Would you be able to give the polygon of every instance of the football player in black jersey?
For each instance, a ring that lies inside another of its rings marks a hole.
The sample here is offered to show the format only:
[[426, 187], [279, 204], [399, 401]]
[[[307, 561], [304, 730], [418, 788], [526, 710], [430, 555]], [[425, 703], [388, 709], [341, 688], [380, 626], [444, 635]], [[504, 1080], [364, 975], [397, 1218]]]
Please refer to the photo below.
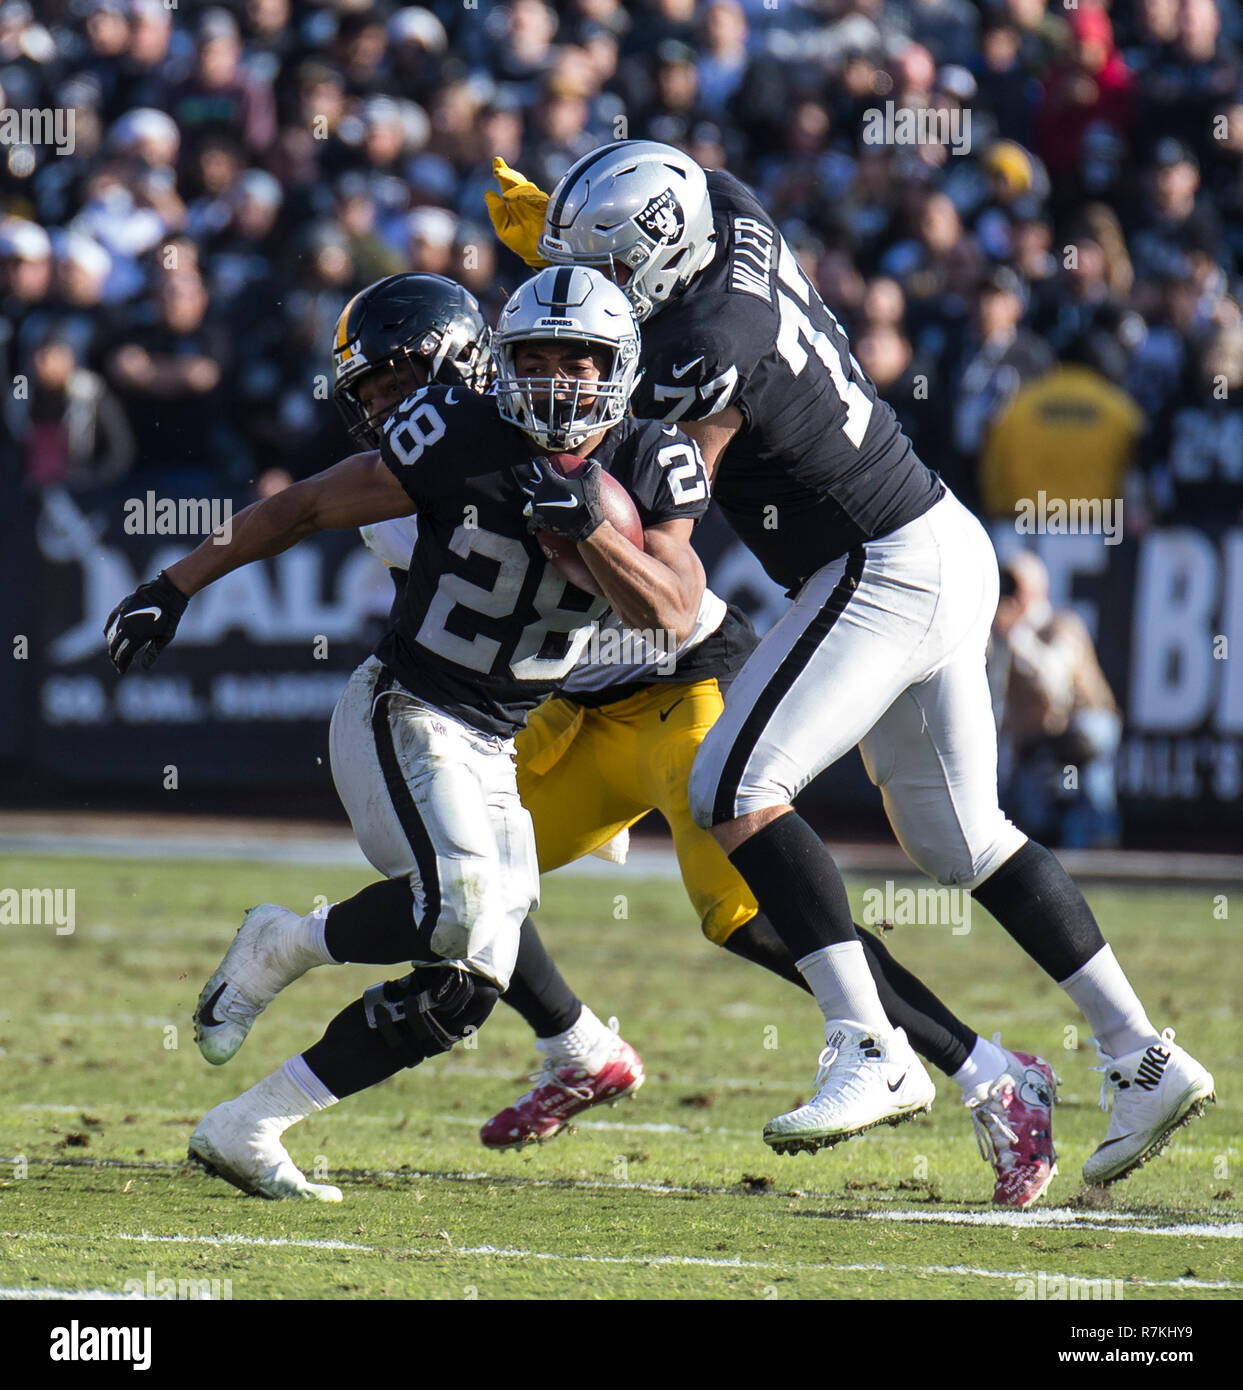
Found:
[[[217, 1064], [235, 1055], [254, 1020], [280, 989], [319, 963], [417, 964], [412, 975], [375, 986], [333, 1019], [321, 1040], [244, 1093], [207, 1113], [190, 1140], [191, 1158], [250, 1194], [337, 1201], [339, 1189], [306, 1181], [280, 1142], [283, 1131], [299, 1119], [444, 1050], [481, 1025], [511, 978], [522, 920], [539, 900], [532, 827], [515, 788], [512, 734], [574, 664], [607, 606], [631, 629], [691, 634], [700, 608], [704, 574], [688, 540], [709, 499], [698, 451], [678, 430], [626, 416], [637, 372], [638, 328], [624, 295], [594, 271], [564, 268], [538, 274], [513, 294], [497, 326], [498, 395], [480, 396], [467, 383], [483, 344], [415, 344], [411, 355], [461, 361], [464, 386], [412, 388], [407, 363], [387, 364], [357, 381], [358, 429], [374, 448], [238, 513], [229, 540], [217, 535], [119, 603], [105, 629], [112, 660], [123, 673], [136, 657], [148, 668], [171, 638], [191, 596], [244, 563], [277, 554], [317, 530], [361, 525], [417, 512], [421, 523], [403, 601], [375, 656], [354, 673], [334, 713], [331, 738], [334, 779], [364, 852], [386, 878], [345, 901], [305, 916], [269, 903], [252, 910], [199, 1000], [195, 1022], [201, 1052]], [[570, 538], [606, 597], [598, 598], [571, 586], [546, 559], [534, 530]], [[605, 521], [600, 501], [601, 468], [628, 488], [644, 526], [641, 550]], [[337, 369], [367, 353], [368, 321], [357, 323], [347, 309]], [[571, 480], [546, 460], [569, 452], [592, 461]], [[392, 297], [380, 296], [375, 315], [396, 312]]]
[[[540, 874], [611, 845], [614, 833], [656, 808], [670, 825], [684, 884], [708, 939], [806, 989], [806, 982], [739, 875], [707, 832], [693, 824], [686, 794], [690, 771], [702, 740], [722, 711], [722, 696], [758, 641], [744, 617], [706, 590], [696, 625], [668, 671], [640, 658], [628, 664], [580, 660], [556, 695], [537, 707], [515, 739], [519, 793], [534, 825]], [[532, 1089], [485, 1124], [480, 1137], [492, 1148], [553, 1137], [576, 1114], [638, 1088], [643, 1078], [642, 1059], [574, 994], [548, 955], [530, 918], [522, 923], [517, 964], [505, 999], [532, 1026], [545, 1060]], [[889, 1017], [903, 1028], [916, 1050], [952, 1078], [976, 1047], [977, 1035], [888, 954], [877, 938], [856, 927]], [[365, 334], [364, 356], [371, 364], [400, 362], [402, 344], [436, 340], [449, 317], [439, 299], [411, 298], [411, 287], [436, 277], [394, 277], [402, 286], [400, 303], [386, 311], [377, 332]], [[392, 300], [395, 287], [383, 281], [347, 309], [337, 336], [337, 394], [350, 421], [364, 419], [354, 386], [376, 368], [354, 360], [354, 322], [374, 320], [368, 296]], [[1039, 1195], [1028, 1182], [1015, 1186], [1007, 1137], [987, 1103], [971, 1109], [981, 1146], [996, 1169], [995, 1201], [1027, 1204]], [[400, 595], [417, 538], [418, 518], [408, 516], [361, 528], [365, 542], [392, 570]], [[415, 366], [420, 385], [444, 354]], [[457, 336], [467, 341], [481, 336], [481, 324]], [[1051, 1153], [1051, 1135], [1044, 1135], [1043, 1148]], [[964, 1098], [978, 1100], [969, 1085]]]
[[[643, 325], [643, 375], [634, 408], [681, 424], [700, 444], [722, 513], [794, 601], [731, 688], [723, 715], [703, 743], [691, 781], [691, 808], [733, 860], [806, 977], [826, 1017], [826, 1045], [813, 1101], [770, 1122], [764, 1138], [778, 1150], [814, 1149], [927, 1107], [932, 1082], [885, 1014], [852, 927], [845, 890], [832, 856], [789, 803], [809, 781], [857, 743], [900, 843], [918, 867], [942, 883], [969, 892], [1068, 993], [1095, 1032], [1115, 1107], [1104, 1141], [1084, 1166], [1085, 1181], [1104, 1184], [1127, 1176], [1213, 1094], [1213, 1077], [1166, 1033], [1157, 1034], [1082, 896], [1053, 856], [1007, 821], [997, 804], [995, 736], [983, 656], [998, 593], [997, 563], [987, 533], [913, 452], [894, 415], [853, 359], [845, 335], [757, 199], [729, 173], [704, 170], [674, 147], [643, 141], [618, 141], [578, 159], [550, 195], [536, 253], [517, 236], [538, 201], [515, 178], [493, 209], [496, 228], [527, 258], [598, 267], [624, 289]], [[1047, 1183], [1048, 1158], [1032, 1159], [1031, 1136], [1047, 1127], [1052, 1072], [1025, 1068], [1017, 1056], [981, 1039], [968, 1064], [1013, 1134], [1018, 1183]]]

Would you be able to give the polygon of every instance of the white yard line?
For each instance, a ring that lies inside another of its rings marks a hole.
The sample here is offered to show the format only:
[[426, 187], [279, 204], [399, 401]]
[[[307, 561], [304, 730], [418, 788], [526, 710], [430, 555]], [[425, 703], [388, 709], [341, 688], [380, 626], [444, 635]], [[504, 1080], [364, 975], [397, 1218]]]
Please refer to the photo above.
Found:
[[26, 1300], [31, 1301], [137, 1301], [147, 1299], [147, 1294], [128, 1294], [98, 1289], [69, 1290], [46, 1287], [35, 1289], [0, 1287], [0, 1301]]
[[[1111, 1222], [1118, 1224], [1146, 1220], [1141, 1214], [1093, 1212], [1088, 1218], [1069, 1208], [1049, 1208], [1023, 1212], [951, 1212], [937, 1213], [901, 1210], [881, 1213], [861, 1212], [848, 1219], [908, 1221], [935, 1224], [1025, 1228], [1084, 1229], [1109, 1230]], [[1215, 1223], [1173, 1223], [1162, 1227], [1124, 1225], [1126, 1234], [1205, 1236], [1229, 1239], [1243, 1239], [1243, 1222]]]
[[[1165, 1225], [1139, 1224], [1153, 1221], [1147, 1214], [1098, 1211], [1086, 1213], [1070, 1208], [1049, 1208], [1026, 1211], [968, 1212], [933, 1212], [900, 1208], [876, 1211], [856, 1209], [801, 1213], [816, 1219], [843, 1221], [913, 1222], [933, 1225], [998, 1227], [1022, 1230], [1087, 1230], [1147, 1236], [1243, 1239], [1243, 1222], [1171, 1222]], [[705, 1186], [696, 1187], [623, 1181], [558, 1178], [539, 1179], [486, 1171], [442, 1172], [415, 1170], [358, 1170], [343, 1168], [332, 1174], [342, 1181], [378, 1178], [418, 1181], [498, 1182], [517, 1187], [619, 1191], [658, 1196], [742, 1196], [742, 1184], [727, 1187]], [[133, 1162], [103, 1159], [80, 1162], [33, 1160], [51, 1167], [112, 1168], [175, 1172], [185, 1165], [165, 1162]], [[824, 1203], [840, 1202], [843, 1195], [774, 1186], [770, 1195]], [[0, 1157], [0, 1164], [12, 1164], [16, 1159]]]
[[[240, 1235], [199, 1236], [181, 1235], [155, 1236], [145, 1232], [139, 1234], [117, 1233], [102, 1238], [143, 1243], [187, 1244], [214, 1247], [242, 1247], [341, 1250], [390, 1256], [397, 1252], [443, 1258], [463, 1256], [527, 1260], [555, 1263], [647, 1267], [676, 1267], [820, 1274], [865, 1273], [933, 1275], [1008, 1280], [1031, 1279], [1032, 1271], [1009, 1271], [962, 1265], [955, 1266], [870, 1263], [747, 1261], [738, 1257], [714, 1258], [661, 1253], [640, 1255], [569, 1254], [490, 1246], [451, 1247], [442, 1252], [433, 1247], [379, 1247], [344, 1242], [252, 1237]], [[1197, 1290], [1240, 1290], [1243, 1283], [1234, 1282], [1191, 1279], [1125, 1281], [1130, 1287]], [[130, 1296], [101, 1291], [0, 1289], [0, 1298], [122, 1298]], [[1105, 1276], [1071, 1275], [1041, 1271], [1049, 1279], [1101, 1282]], [[45, 1239], [36, 1232], [13, 1236], [17, 1239]], [[98, 1236], [76, 1238], [98, 1240]]]

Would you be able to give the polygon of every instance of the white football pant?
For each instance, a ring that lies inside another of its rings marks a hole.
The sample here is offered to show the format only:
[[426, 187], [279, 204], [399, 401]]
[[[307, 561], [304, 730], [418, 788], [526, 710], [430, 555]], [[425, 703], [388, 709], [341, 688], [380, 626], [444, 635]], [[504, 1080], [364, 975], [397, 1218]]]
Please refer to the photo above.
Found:
[[383, 876], [410, 880], [416, 921], [432, 928], [430, 943], [442, 959], [460, 961], [506, 990], [516, 961], [521, 923], [539, 903], [539, 883], [533, 825], [517, 794], [513, 740], [485, 735], [414, 698], [373, 655], [354, 672], [334, 711], [329, 733], [333, 780], [365, 856]]
[[942, 883], [975, 888], [1020, 848], [1027, 837], [1006, 818], [998, 806], [996, 730], [985, 669], [986, 646], [998, 599], [998, 567], [990, 539], [978, 520], [948, 491], [927, 513], [882, 539], [868, 542], [814, 574], [747, 662], [727, 693], [724, 711], [699, 750], [690, 781], [690, 804], [697, 823], [706, 828], [764, 808], [787, 805], [812, 779], [857, 744], [899, 843], [918, 868]]

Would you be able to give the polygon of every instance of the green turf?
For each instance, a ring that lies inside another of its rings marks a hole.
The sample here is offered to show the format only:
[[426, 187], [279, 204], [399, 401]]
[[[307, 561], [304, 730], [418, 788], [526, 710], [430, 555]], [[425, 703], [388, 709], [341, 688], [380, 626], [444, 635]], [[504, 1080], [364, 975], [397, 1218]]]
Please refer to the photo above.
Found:
[[981, 1031], [1003, 1028], [1006, 1044], [1048, 1056], [1064, 1079], [1054, 1130], [1062, 1168], [1043, 1206], [1077, 1209], [1053, 1227], [948, 1225], [950, 1214], [990, 1215], [991, 1182], [954, 1087], [940, 1075], [933, 1115], [814, 1156], [776, 1157], [759, 1140], [764, 1121], [809, 1094], [819, 1042], [817, 1010], [800, 992], [707, 946], [676, 886], [629, 877], [546, 880], [540, 923], [567, 976], [603, 1017], [613, 1013], [648, 1063], [648, 1084], [633, 1101], [589, 1113], [575, 1132], [539, 1149], [490, 1154], [475, 1139], [480, 1122], [520, 1092], [537, 1057], [518, 1017], [500, 1008], [469, 1050], [464, 1048], [296, 1126], [285, 1138], [299, 1165], [345, 1190], [343, 1206], [258, 1202], [181, 1165], [195, 1119], [313, 1041], [333, 1012], [386, 972], [360, 968], [315, 971], [274, 1002], [233, 1064], [211, 1069], [197, 1054], [188, 1015], [247, 906], [268, 899], [303, 907], [349, 894], [368, 880], [356, 872], [277, 866], [9, 857], [2, 885], [74, 888], [77, 930], [58, 937], [50, 926], [0, 926], [5, 982], [0, 1024], [0, 1288], [124, 1291], [126, 1280], [214, 1280], [235, 1299], [284, 1297], [425, 1298], [1014, 1298], [1040, 1274], [1120, 1282], [1124, 1298], [1238, 1298], [1243, 1285], [1239, 1240], [1165, 1229], [1240, 1221], [1239, 1032], [1230, 1015], [1241, 991], [1236, 928], [1213, 891], [1092, 890], [1101, 923], [1161, 1027], [1171, 1024], [1215, 1073], [1222, 1102], [1178, 1135], [1165, 1154], [1096, 1203], [1081, 1200], [1080, 1165], [1104, 1132], [1091, 1051], [1066, 1000], [979, 909], [966, 936], [941, 927], [898, 927], [888, 944]]

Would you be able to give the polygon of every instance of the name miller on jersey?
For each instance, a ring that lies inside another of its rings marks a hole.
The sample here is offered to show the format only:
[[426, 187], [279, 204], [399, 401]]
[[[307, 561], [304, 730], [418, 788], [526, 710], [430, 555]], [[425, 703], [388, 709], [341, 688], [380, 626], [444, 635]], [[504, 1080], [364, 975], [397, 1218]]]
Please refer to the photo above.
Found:
[[749, 294], [772, 304], [771, 272], [775, 261], [775, 241], [772, 230], [763, 223], [749, 217], [737, 216], [733, 219], [734, 238], [731, 252], [729, 289]]

